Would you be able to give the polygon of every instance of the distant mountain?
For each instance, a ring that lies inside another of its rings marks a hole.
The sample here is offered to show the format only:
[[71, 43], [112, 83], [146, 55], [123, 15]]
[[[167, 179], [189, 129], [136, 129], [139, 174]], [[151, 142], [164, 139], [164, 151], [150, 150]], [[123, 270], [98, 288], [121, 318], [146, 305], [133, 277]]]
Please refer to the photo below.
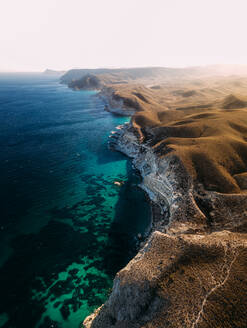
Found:
[[247, 65], [210, 65], [212, 66], [178, 68], [156, 67], [130, 68], [106, 69], [108, 68], [88, 69], [71, 69], [61, 76], [61, 83], [70, 84], [73, 82], [74, 88], [76, 84], [76, 81], [81, 80], [87, 76], [97, 76], [101, 84], [118, 84], [129, 83], [129, 82], [149, 84], [155, 81], [157, 83], [171, 81], [171, 80], [178, 81], [181, 79], [186, 80], [186, 79], [207, 77], [220, 76], [229, 76], [233, 75], [240, 76], [247, 76]]
[[181, 76], [182, 69], [173, 68], [155, 67], [147, 67], [143, 68], [132, 68], [110, 69], [101, 68], [97, 69], [72, 69], [66, 72], [61, 78], [61, 82], [67, 84], [73, 81], [78, 80], [82, 78], [87, 75], [94, 75], [108, 83], [122, 83], [126, 82], [143, 80], [152, 78], [152, 77], [156, 79], [161, 78], [168, 77]]
[[75, 80], [73, 80], [67, 84], [71, 88], [79, 90], [82, 89], [87, 90], [91, 90], [100, 89], [102, 86], [102, 84], [100, 80], [96, 75], [88, 74], [79, 79], [74, 81]]

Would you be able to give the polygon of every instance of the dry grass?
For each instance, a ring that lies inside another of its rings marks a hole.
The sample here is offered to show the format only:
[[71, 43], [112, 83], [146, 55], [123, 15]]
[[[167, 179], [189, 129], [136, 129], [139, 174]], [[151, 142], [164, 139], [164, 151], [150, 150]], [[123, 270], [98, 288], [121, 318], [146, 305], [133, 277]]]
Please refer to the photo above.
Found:
[[241, 174], [247, 171], [247, 108], [246, 95], [247, 79], [241, 78], [230, 78], [226, 79], [213, 79], [189, 81], [179, 82], [161, 85], [158, 89], [138, 84], [131, 84], [112, 86], [115, 96], [125, 100], [124, 105], [137, 109], [132, 119], [132, 123], [139, 133], [141, 141], [151, 144], [155, 152], [160, 156], [166, 156], [168, 149], [180, 157], [193, 178], [204, 184], [205, 188], [209, 190], [214, 190], [224, 193], [242, 193], [246, 184], [235, 178], [237, 174]]
[[[123, 107], [131, 107], [136, 110], [131, 122], [138, 135], [141, 143], [147, 143], [160, 158], [175, 155], [174, 158], [179, 158], [194, 181], [193, 195], [195, 202], [207, 217], [210, 228], [205, 234], [194, 233], [188, 234], [184, 233], [184, 226], [189, 224], [193, 219], [190, 211], [184, 211], [181, 222], [171, 221], [167, 234], [155, 232], [144, 248], [138, 254], [136, 258], [117, 274], [113, 291], [106, 305], [99, 309], [95, 319], [91, 322], [87, 321], [87, 327], [144, 328], [178, 327], [185, 328], [218, 328], [247, 327], [246, 311], [247, 299], [247, 284], [246, 265], [247, 253], [246, 230], [247, 162], [247, 77], [225, 77], [192, 79], [185, 76], [181, 79], [164, 79], [148, 80], [108, 86], [116, 100], [121, 100]], [[185, 210], [178, 201], [181, 211]]]

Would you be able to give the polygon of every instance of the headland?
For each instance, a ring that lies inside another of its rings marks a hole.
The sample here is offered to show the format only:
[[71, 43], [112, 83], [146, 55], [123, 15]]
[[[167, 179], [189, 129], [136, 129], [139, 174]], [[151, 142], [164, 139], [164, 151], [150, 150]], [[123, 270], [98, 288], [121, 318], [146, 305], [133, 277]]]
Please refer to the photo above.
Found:
[[62, 77], [62, 81], [75, 89], [98, 89], [105, 102], [105, 109], [119, 115], [132, 115], [131, 121], [111, 136], [110, 147], [131, 157], [134, 165], [139, 171], [142, 177], [142, 187], [148, 195], [155, 214], [150, 234], [145, 242], [141, 244], [138, 254], [115, 277], [112, 291], [107, 302], [84, 321], [84, 328], [118, 328], [191, 327], [195, 328], [214, 327], [247, 327], [245, 311], [247, 304], [247, 103], [247, 68], [239, 69], [228, 67], [215, 66], [183, 69], [151, 68], [108, 70], [79, 70], [69, 71]]

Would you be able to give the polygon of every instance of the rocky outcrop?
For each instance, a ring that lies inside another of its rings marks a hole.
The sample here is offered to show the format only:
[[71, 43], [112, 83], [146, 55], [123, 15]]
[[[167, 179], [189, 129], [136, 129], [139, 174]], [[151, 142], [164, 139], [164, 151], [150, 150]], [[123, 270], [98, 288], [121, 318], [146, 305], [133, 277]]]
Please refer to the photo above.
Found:
[[98, 90], [102, 87], [102, 83], [99, 78], [96, 75], [88, 74], [79, 79], [79, 80], [72, 81], [67, 85], [71, 88], [77, 90]]
[[246, 239], [240, 234], [223, 231], [207, 235], [183, 234], [179, 236], [173, 236], [158, 232], [154, 232], [146, 245], [132, 261], [122, 270], [118, 273], [114, 281], [113, 291], [105, 305], [84, 321], [84, 326], [88, 328], [105, 327], [109, 328], [170, 327], [178, 328], [193, 327], [246, 327], [246, 320], [245, 311], [247, 299], [247, 279], [245, 271], [247, 263], [247, 256]]
[[125, 98], [120, 96], [116, 93], [114, 91], [111, 87], [103, 87], [99, 95], [104, 102], [105, 104], [105, 110], [117, 115], [124, 116], [132, 116], [139, 107], [140, 106], [138, 102], [135, 102], [131, 99]]

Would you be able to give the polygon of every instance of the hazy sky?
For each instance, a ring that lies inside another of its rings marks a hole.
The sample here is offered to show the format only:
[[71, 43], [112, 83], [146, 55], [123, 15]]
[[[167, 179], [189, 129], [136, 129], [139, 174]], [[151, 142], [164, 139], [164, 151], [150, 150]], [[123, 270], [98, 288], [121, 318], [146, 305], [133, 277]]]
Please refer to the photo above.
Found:
[[61, 69], [68, 69], [74, 67], [121, 67], [144, 66], [180, 66], [219, 63], [246, 63], [247, 53], [246, 33], [247, 29], [247, 0], [0, 0], [0, 70], [10, 70], [27, 71], [42, 70], [46, 68]]

